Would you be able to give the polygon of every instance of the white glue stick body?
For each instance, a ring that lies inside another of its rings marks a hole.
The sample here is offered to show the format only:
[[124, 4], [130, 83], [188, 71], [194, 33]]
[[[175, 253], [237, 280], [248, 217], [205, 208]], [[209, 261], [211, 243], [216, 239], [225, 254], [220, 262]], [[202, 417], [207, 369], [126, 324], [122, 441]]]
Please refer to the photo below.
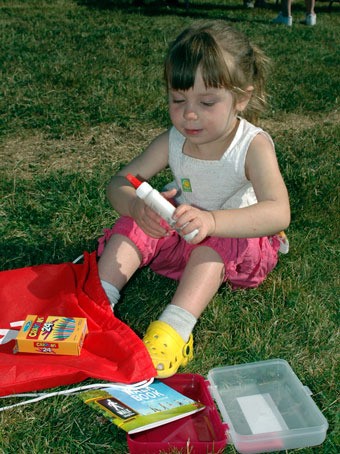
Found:
[[[135, 187], [136, 191], [136, 195], [143, 200], [145, 204], [158, 214], [173, 228], [176, 222], [172, 217], [173, 214], [176, 208], [155, 189], [147, 182], [142, 182], [129, 173], [126, 177], [131, 184]], [[198, 229], [195, 230], [186, 235], [182, 235], [186, 241], [190, 241], [198, 234]]]

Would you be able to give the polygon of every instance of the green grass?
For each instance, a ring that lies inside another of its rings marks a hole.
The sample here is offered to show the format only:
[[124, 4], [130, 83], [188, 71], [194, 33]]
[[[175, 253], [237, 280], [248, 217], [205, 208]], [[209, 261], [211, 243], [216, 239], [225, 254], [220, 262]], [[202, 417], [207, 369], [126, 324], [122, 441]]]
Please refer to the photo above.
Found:
[[[224, 19], [249, 35], [272, 58], [272, 74], [269, 81], [270, 105], [261, 122], [275, 139], [279, 161], [290, 195], [293, 220], [288, 231], [292, 249], [261, 287], [256, 290], [233, 292], [227, 287], [222, 287], [195, 327], [195, 359], [184, 370], [206, 376], [211, 367], [275, 358], [287, 359], [300, 379], [314, 392], [314, 399], [331, 425], [323, 446], [298, 450], [302, 453], [337, 453], [340, 440], [338, 413], [339, 377], [339, 280], [338, 276], [339, 232], [339, 97], [340, 75], [338, 48], [340, 24], [339, 5], [334, 3], [332, 13], [327, 10], [328, 3], [317, 2], [318, 25], [310, 29], [297, 22], [304, 14], [303, 1], [293, 3], [294, 26], [290, 29], [272, 25], [269, 21], [278, 13], [273, 0], [266, 9], [244, 10], [241, 1], [221, 0], [192, 1], [188, 13], [183, 6], [169, 8], [162, 2], [145, 1], [146, 6], [134, 6], [133, 1], [57, 0], [0, 0], [0, 134], [1, 248], [0, 267], [4, 270], [42, 263], [57, 263], [73, 260], [84, 250], [93, 251], [103, 228], [109, 226], [116, 217], [105, 198], [105, 186], [111, 174], [145, 147], [148, 142], [169, 124], [162, 75], [162, 60], [167, 45], [179, 30], [196, 19]], [[71, 397], [58, 397], [44, 402], [0, 414], [0, 452], [5, 454], [20, 453], [127, 453], [125, 434]], [[125, 289], [117, 314], [141, 335], [170, 299], [176, 283], [144, 269], [135, 276]], [[169, 178], [165, 172], [153, 181], [158, 187]], [[225, 453], [236, 452], [229, 445]]]

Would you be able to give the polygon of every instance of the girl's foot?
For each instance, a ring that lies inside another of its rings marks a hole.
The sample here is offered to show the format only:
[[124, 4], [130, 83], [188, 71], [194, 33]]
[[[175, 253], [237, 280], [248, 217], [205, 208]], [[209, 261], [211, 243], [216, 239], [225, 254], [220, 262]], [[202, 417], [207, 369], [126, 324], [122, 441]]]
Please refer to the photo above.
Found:
[[186, 343], [181, 336], [171, 326], [164, 322], [159, 320], [151, 323], [148, 328], [143, 340], [144, 343], [150, 355], [157, 372], [157, 378], [166, 378], [175, 374], [180, 366], [185, 366], [189, 361], [193, 359], [193, 338], [192, 333]]

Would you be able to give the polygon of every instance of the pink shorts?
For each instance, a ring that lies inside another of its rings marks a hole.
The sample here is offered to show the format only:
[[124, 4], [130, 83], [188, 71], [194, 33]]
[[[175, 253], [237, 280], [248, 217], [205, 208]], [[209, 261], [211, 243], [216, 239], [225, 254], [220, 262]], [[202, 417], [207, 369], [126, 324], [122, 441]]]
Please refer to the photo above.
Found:
[[104, 229], [104, 236], [99, 239], [98, 256], [102, 254], [106, 243], [113, 234], [120, 234], [129, 238], [138, 248], [142, 256], [141, 268], [148, 265], [154, 272], [176, 280], [180, 279], [193, 249], [202, 246], [209, 246], [218, 253], [224, 262], [225, 268], [224, 282], [228, 281], [234, 289], [257, 287], [266, 277], [271, 270], [276, 266], [278, 259], [279, 240], [276, 236], [255, 238], [230, 238], [208, 237], [199, 244], [193, 245], [188, 243], [175, 231], [171, 231], [169, 236], [158, 239], [150, 237], [136, 224], [132, 218], [122, 216], [111, 229]]

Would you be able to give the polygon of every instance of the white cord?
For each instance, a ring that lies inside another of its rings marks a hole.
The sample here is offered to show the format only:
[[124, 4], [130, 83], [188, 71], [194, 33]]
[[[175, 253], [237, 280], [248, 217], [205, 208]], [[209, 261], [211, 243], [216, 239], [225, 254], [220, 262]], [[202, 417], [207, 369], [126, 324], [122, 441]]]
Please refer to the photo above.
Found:
[[82, 255], [78, 256], [75, 260], [74, 259], [72, 263], [75, 264], [79, 261], [83, 259], [84, 257], [83, 253]]
[[0, 396], [1, 399], [5, 398], [24, 397], [28, 397], [35, 396], [35, 398], [20, 402], [4, 407], [0, 407], [0, 412], [13, 408], [31, 403], [38, 402], [47, 398], [61, 395], [65, 395], [77, 393], [85, 390], [92, 389], [114, 388], [121, 389], [129, 389], [136, 390], [141, 389], [150, 385], [154, 380], [152, 377], [151, 379], [143, 381], [128, 385], [129, 384], [115, 383], [108, 383], [92, 384], [83, 386], [60, 391], [45, 393], [33, 393], [15, 394], [4, 396]]

